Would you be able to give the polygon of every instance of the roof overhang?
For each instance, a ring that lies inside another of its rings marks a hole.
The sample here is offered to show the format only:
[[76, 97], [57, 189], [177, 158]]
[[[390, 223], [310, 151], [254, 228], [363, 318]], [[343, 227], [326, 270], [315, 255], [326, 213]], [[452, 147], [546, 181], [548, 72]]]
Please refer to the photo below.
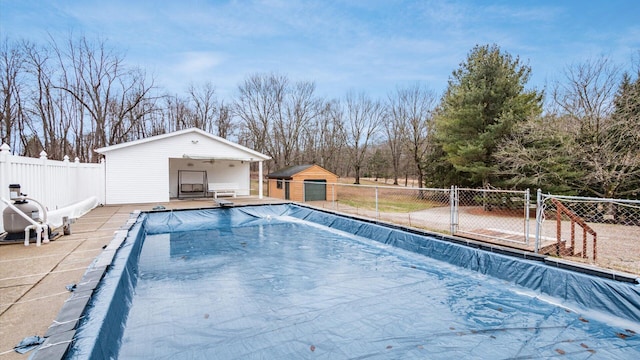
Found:
[[224, 157], [213, 155], [199, 155], [183, 154], [182, 159], [203, 160], [221, 160], [234, 161], [238, 161], [257, 162], [265, 160], [263, 159], [258, 159], [250, 157]]
[[[245, 153], [247, 157], [242, 159], [238, 158], [232, 160], [242, 160], [255, 162], [271, 160], [271, 157], [228, 140], [214, 135], [197, 128], [190, 128], [168, 133], [149, 137], [96, 149], [93, 150], [96, 152], [105, 155], [109, 152], [143, 144], [187, 134], [198, 134], [218, 142]], [[210, 157], [207, 159], [223, 159], [219, 157]]]

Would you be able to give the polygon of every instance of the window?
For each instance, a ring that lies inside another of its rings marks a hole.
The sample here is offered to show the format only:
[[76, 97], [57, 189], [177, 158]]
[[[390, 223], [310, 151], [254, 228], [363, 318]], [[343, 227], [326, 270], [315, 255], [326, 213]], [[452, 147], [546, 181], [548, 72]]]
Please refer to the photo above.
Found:
[[276, 185], [277, 189], [282, 189], [283, 187], [283, 182], [285, 182], [281, 179], [279, 179], [278, 178], [277, 183]]

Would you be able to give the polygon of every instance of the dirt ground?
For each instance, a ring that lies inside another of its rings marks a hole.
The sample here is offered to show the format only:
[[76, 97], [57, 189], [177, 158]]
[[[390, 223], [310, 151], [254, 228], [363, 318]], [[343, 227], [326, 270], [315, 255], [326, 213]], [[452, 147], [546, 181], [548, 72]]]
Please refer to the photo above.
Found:
[[[592, 236], [588, 235], [587, 248], [587, 259], [579, 256], [565, 256], [565, 259], [596, 266], [611, 270], [640, 276], [640, 227], [611, 224], [593, 224], [589, 224], [597, 233], [596, 249], [597, 254], [596, 260], [592, 260], [593, 248]], [[485, 211], [477, 207], [461, 207], [459, 217], [459, 230], [467, 231], [471, 233], [489, 229], [500, 230], [505, 233], [512, 234], [519, 233], [523, 239], [519, 242], [509, 242], [484, 240], [502, 245], [534, 251], [536, 226], [535, 215], [531, 216], [528, 223], [529, 243], [525, 245], [524, 234], [525, 227], [523, 215], [506, 212]], [[438, 207], [419, 211], [404, 213], [377, 213], [372, 210], [350, 207], [343, 204], [335, 204], [331, 202], [315, 202], [310, 205], [341, 212], [362, 216], [445, 234], [451, 234], [451, 216], [449, 207]], [[555, 219], [543, 221], [540, 231], [541, 242], [539, 248], [557, 243], [556, 238], [557, 225]], [[562, 233], [562, 239], [569, 243], [571, 238], [571, 227], [569, 221], [563, 221], [561, 225]], [[575, 235], [577, 252], [581, 252], [582, 247], [582, 231], [578, 228]], [[481, 237], [471, 236], [474, 240], [482, 240]], [[462, 232], [456, 235], [469, 235]]]

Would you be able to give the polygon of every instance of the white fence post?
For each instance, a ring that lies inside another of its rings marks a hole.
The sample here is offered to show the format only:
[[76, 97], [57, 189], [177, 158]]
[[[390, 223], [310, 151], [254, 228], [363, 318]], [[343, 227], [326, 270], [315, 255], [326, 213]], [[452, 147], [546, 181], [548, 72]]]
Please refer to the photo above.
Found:
[[36, 191], [32, 194], [30, 194], [31, 197], [37, 199], [44, 199], [46, 192], [46, 182], [49, 180], [47, 175], [47, 166], [48, 154], [44, 150], [40, 152], [39, 174], [39, 181], [37, 181], [38, 187]]
[[[11, 167], [10, 164], [11, 157], [10, 148], [8, 144], [2, 143], [0, 147], [0, 198], [4, 198], [9, 199], [9, 195], [8, 184], [10, 177], [9, 171]], [[0, 213], [2, 213], [6, 206], [4, 202], [0, 201]], [[2, 216], [0, 216], [0, 232], [4, 231], [3, 222]]]
[[69, 199], [70, 193], [70, 189], [72, 189], [76, 188], [75, 177], [76, 176], [72, 176], [71, 171], [71, 166], [68, 155], [63, 156], [63, 161], [65, 168], [66, 176], [65, 176], [67, 187], [64, 189], [65, 197]]
[[[31, 198], [36, 199], [49, 210], [57, 209], [86, 199], [95, 196], [99, 203], [104, 203], [106, 191], [105, 184], [105, 163], [98, 164], [81, 164], [77, 157], [73, 164], [66, 155], [63, 161], [49, 160], [45, 151], [40, 152], [40, 158], [35, 158], [12, 155], [8, 144], [1, 144], [0, 149], [0, 196], [9, 199], [9, 183], [21, 184], [23, 190]], [[0, 201], [0, 213], [6, 207], [4, 203]], [[4, 231], [1, 216], [0, 218], [0, 231]]]
[[[8, 183], [10, 167], [10, 148], [8, 144], [4, 143], [0, 146], [0, 196], [9, 199]], [[2, 208], [5, 206], [1, 204]]]

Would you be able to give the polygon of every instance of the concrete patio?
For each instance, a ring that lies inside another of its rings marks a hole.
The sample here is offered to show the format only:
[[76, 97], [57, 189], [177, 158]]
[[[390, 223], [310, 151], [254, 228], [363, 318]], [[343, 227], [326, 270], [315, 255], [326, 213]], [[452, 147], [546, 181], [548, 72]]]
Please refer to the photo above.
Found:
[[[72, 234], [60, 237], [56, 240], [38, 247], [33, 243], [26, 248], [22, 243], [0, 245], [0, 359], [27, 359], [34, 351], [21, 355], [12, 349], [25, 337], [36, 335], [43, 336], [56, 318], [64, 303], [72, 295], [65, 286], [79, 282], [87, 268], [95, 258], [112, 239], [115, 231], [120, 229], [127, 221], [134, 210], [148, 211], [159, 205], [169, 209], [188, 209], [217, 207], [217, 205], [210, 199], [177, 200], [167, 203], [139, 204], [97, 207], [77, 220], [72, 226]], [[260, 200], [256, 197], [240, 197], [231, 200], [237, 205], [264, 203], [281, 203], [282, 200], [265, 198]]]

